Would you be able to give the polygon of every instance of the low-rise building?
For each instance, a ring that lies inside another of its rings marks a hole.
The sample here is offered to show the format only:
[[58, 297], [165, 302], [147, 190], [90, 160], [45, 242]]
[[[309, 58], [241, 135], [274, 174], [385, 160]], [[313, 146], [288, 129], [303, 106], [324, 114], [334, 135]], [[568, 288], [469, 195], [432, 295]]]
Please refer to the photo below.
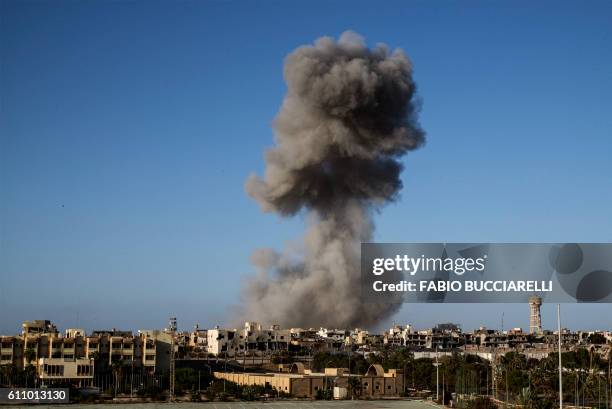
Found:
[[315, 373], [305, 370], [303, 366], [294, 364], [289, 372], [271, 373], [240, 373], [214, 372], [215, 378], [230, 381], [242, 385], [252, 385], [269, 386], [277, 391], [290, 394], [295, 397], [308, 398], [313, 398], [322, 390], [330, 390], [335, 387], [348, 389], [350, 377], [359, 379], [359, 387], [354, 392], [356, 396], [379, 398], [384, 397], [398, 397], [403, 391], [403, 374], [401, 370], [391, 369], [385, 373], [381, 365], [371, 365], [365, 374], [361, 375], [350, 374], [346, 368], [325, 368], [324, 373]]
[[43, 385], [52, 385], [59, 382], [63, 384], [67, 381], [74, 385], [81, 387], [91, 386], [94, 376], [94, 359], [80, 358], [69, 360], [58, 358], [40, 358], [38, 362], [38, 376]]

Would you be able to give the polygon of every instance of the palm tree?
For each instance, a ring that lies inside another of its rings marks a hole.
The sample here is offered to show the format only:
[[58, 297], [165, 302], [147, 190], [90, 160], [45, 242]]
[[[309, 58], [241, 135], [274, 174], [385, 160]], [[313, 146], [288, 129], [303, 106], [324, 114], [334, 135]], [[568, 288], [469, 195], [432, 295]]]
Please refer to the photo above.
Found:
[[[37, 354], [33, 347], [28, 347], [24, 352], [24, 356], [27, 362], [27, 367], [24, 369], [28, 372], [25, 373], [26, 379], [26, 387], [28, 386], [28, 382], [30, 377], [32, 377], [36, 380], [35, 374], [36, 376], [36, 370], [32, 371], [32, 361], [35, 361]], [[38, 365], [38, 362], [35, 363]]]
[[24, 352], [24, 356], [28, 364], [30, 365], [32, 361], [36, 358], [36, 352], [32, 347], [28, 347]]
[[120, 376], [122, 372], [123, 367], [123, 363], [121, 360], [117, 360], [113, 362], [112, 362], [111, 366], [115, 379], [115, 398], [117, 395], [117, 390]]
[[89, 354], [89, 358], [94, 360], [94, 372], [99, 371], [99, 366], [98, 368], [100, 361], [100, 354], [98, 351], [92, 352], [94, 353]]

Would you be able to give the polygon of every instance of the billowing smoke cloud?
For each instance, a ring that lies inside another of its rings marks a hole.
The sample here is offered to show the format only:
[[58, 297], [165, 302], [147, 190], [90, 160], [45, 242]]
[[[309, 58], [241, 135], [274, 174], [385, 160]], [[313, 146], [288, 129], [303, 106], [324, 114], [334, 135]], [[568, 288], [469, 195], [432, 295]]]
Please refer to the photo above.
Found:
[[292, 326], [368, 327], [389, 316], [399, 308], [400, 301], [383, 305], [367, 304], [360, 299], [360, 243], [371, 239], [373, 230], [372, 211], [395, 199], [402, 185], [399, 175], [403, 167], [397, 159], [410, 150], [418, 148], [424, 141], [424, 134], [417, 121], [417, 109], [411, 62], [401, 50], [390, 51], [384, 44], [369, 50], [360, 36], [352, 32], [344, 32], [338, 41], [328, 37], [319, 38], [313, 45], [298, 48], [286, 58], [284, 72], [288, 90], [274, 124], [276, 147], [267, 151], [265, 175], [263, 179], [251, 174], [246, 183], [246, 191], [267, 211], [290, 216], [302, 210], [307, 211], [310, 226], [304, 238], [303, 247], [279, 254], [271, 250], [258, 250], [251, 258], [259, 273], [247, 282], [244, 291], [245, 303], [243, 312], [246, 317], [263, 322]]

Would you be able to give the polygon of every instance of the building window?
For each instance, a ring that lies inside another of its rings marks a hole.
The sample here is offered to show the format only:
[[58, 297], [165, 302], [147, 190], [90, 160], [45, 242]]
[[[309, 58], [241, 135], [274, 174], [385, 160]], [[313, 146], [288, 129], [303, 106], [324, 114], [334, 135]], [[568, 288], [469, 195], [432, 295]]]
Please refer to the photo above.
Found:
[[47, 375], [52, 376], [63, 376], [64, 374], [64, 366], [62, 365], [49, 365], [45, 364], [44, 369], [44, 371]]
[[77, 368], [77, 376], [86, 376], [90, 374], [91, 368], [89, 365], [78, 365]]
[[155, 356], [153, 355], [146, 355], [145, 358], [145, 360], [150, 361], [151, 361], [155, 360]]

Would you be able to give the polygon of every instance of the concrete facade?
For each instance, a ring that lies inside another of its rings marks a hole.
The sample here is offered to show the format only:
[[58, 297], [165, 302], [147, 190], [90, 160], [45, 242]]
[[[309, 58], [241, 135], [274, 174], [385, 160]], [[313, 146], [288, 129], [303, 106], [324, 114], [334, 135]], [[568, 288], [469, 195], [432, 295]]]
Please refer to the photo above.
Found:
[[51, 385], [55, 382], [68, 380], [81, 386], [90, 386], [94, 376], [94, 359], [80, 358], [70, 361], [66, 361], [60, 358], [40, 358], [38, 362], [38, 376], [44, 384]]
[[320, 390], [330, 390], [335, 387], [348, 389], [349, 383], [349, 378], [359, 378], [361, 385], [361, 390], [355, 391], [355, 395], [365, 397], [398, 397], [403, 391], [403, 375], [401, 371], [393, 369], [385, 372], [380, 365], [372, 365], [364, 375], [349, 374], [347, 368], [326, 368], [323, 373], [313, 373], [309, 372], [297, 373], [294, 369], [290, 372], [276, 373], [236, 373], [214, 372], [214, 378], [230, 381], [240, 385], [252, 385], [269, 386], [278, 391], [288, 393], [295, 397], [308, 398], [314, 398]]
[[231, 357], [243, 356], [262, 355], [271, 351], [288, 350], [292, 339], [291, 329], [279, 329], [278, 326], [273, 326], [268, 329], [262, 329], [260, 324], [252, 322], [246, 322], [244, 328], [239, 330], [235, 329], [224, 329], [216, 328], [207, 330], [207, 340], [206, 345], [208, 353], [216, 356], [221, 355], [225, 355]]
[[[74, 371], [75, 377], [64, 377], [68, 379], [88, 379], [90, 370], [83, 368], [96, 361], [102, 365], [110, 366], [117, 361], [143, 368], [151, 372], [167, 370], [169, 366], [171, 335], [158, 331], [140, 331], [136, 336], [130, 332], [113, 330], [105, 331], [95, 331], [88, 337], [83, 329], [67, 329], [63, 336], [49, 320], [25, 321], [22, 326], [22, 334], [15, 336], [0, 336], [0, 365], [12, 365], [18, 369], [23, 369], [29, 365], [35, 365], [39, 379], [56, 379], [59, 373], [70, 374]], [[45, 370], [45, 365], [55, 375], [49, 375]]]

